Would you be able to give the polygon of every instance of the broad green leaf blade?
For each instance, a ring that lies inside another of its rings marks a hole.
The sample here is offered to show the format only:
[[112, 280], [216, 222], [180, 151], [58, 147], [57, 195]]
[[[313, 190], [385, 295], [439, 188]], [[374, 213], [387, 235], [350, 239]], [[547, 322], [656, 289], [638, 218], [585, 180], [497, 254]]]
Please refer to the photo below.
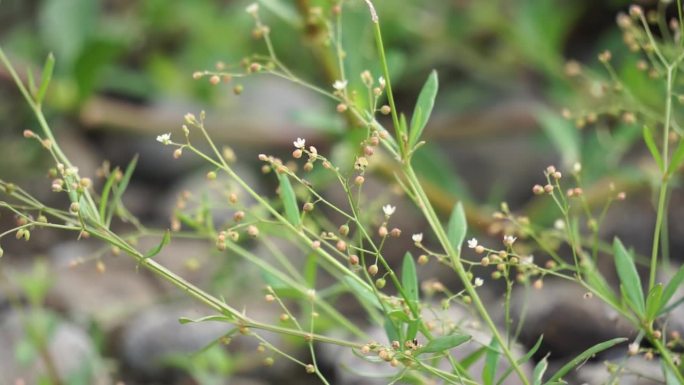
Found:
[[462, 344], [470, 340], [471, 336], [468, 335], [455, 333], [449, 335], [438, 337], [430, 341], [423, 347], [418, 350], [418, 354], [423, 353], [445, 353], [449, 350]]
[[684, 160], [684, 139], [680, 139], [679, 143], [672, 157], [669, 165], [667, 169], [667, 174], [669, 175], [673, 173], [677, 170]]
[[401, 275], [403, 289], [408, 299], [414, 303], [418, 303], [419, 298], [418, 285], [418, 281], [415, 263], [413, 257], [410, 252], [407, 252], [404, 257], [402, 268], [402, 277]]
[[412, 149], [418, 142], [433, 110], [435, 100], [438, 90], [438, 77], [437, 72], [433, 70], [426, 81], [422, 88], [415, 106], [410, 125], [409, 140], [409, 149]]
[[145, 260], [153, 257], [160, 253], [163, 248], [169, 243], [171, 239], [170, 232], [169, 230], [166, 230], [159, 244], [150, 250], [144, 255], [143, 260]]
[[596, 345], [586, 350], [573, 359], [556, 372], [546, 383], [547, 385], [555, 382], [559, 380], [574, 368], [583, 362], [589, 359], [596, 354], [612, 347], [627, 340], [627, 338], [616, 338]]
[[483, 385], [493, 385], [496, 377], [496, 371], [498, 366], [500, 354], [498, 341], [493, 337], [487, 349], [484, 366], [482, 372], [482, 377]]
[[37, 104], [41, 104], [44, 98], [48, 88], [53, 73], [55, 61], [54, 55], [51, 52], [47, 57], [44, 65], [43, 70], [41, 77], [41, 83], [36, 95], [35, 100]]
[[646, 299], [646, 312], [645, 317], [647, 321], [651, 321], [655, 319], [660, 311], [662, 304], [661, 300], [663, 292], [663, 285], [659, 283], [660, 284], [655, 285], [649, 293]]
[[287, 174], [281, 173], [277, 174], [280, 185], [280, 197], [284, 207], [286, 219], [294, 226], [300, 226], [301, 221], [300, 214], [295, 194]]
[[[532, 357], [539, 349], [543, 340], [543, 335], [540, 336], [535, 344], [524, 356], [517, 360], [518, 365], [522, 365], [529, 361]], [[509, 365], [497, 382], [497, 385], [502, 384], [505, 379], [513, 372], [514, 368]]]
[[447, 227], [447, 233], [449, 240], [457, 255], [455, 257], [460, 257], [462, 244], [465, 239], [467, 228], [466, 218], [463, 206], [461, 202], [458, 202], [454, 207], [451, 213]]
[[665, 287], [662, 294], [660, 307], [662, 308], [668, 305], [672, 297], [673, 297], [677, 290], [684, 281], [684, 265], [682, 265], [675, 275], [672, 278]]
[[621, 241], [616, 237], [613, 243], [613, 249], [617, 273], [621, 284], [624, 288], [625, 294], [634, 307], [632, 310], [642, 318], [645, 313], [645, 306], [644, 295], [642, 290], [641, 281], [632, 257], [627, 251]]
[[548, 364], [547, 357], [544, 357], [535, 367], [533, 373], [533, 385], [542, 385], [543, 377], [543, 376], [546, 371], [548, 367]]
[[179, 318], [179, 323], [183, 324], [194, 323], [206, 322], [211, 321], [226, 322], [230, 322], [231, 318], [221, 315], [209, 315], [211, 316], [207, 316], [196, 319], [192, 319], [185, 317], [183, 317]]
[[655, 141], [652, 130], [648, 126], [644, 125], [642, 130], [643, 136], [644, 141], [648, 149], [659, 168], [662, 172], [664, 169], [664, 164], [658, 148]]

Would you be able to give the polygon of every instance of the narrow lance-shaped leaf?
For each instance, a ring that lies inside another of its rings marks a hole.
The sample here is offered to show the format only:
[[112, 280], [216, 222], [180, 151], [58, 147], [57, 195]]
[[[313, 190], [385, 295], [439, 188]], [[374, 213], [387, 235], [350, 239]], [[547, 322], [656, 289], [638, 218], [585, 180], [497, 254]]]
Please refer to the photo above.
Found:
[[465, 239], [467, 229], [466, 216], [461, 202], [458, 202], [454, 207], [451, 213], [447, 227], [447, 234], [452, 247], [453, 247], [457, 254], [455, 257], [460, 257], [460, 255], [462, 244]]
[[498, 341], [493, 337], [487, 349], [484, 366], [482, 372], [482, 379], [484, 385], [493, 385], [496, 375], [496, 371], [498, 366], [500, 354]]
[[[535, 344], [524, 356], [517, 360], [518, 366], [522, 365], [531, 359], [532, 357], [537, 351], [540, 347], [543, 340], [543, 335], [540, 336]], [[505, 379], [512, 373], [514, 369], [513, 366], [509, 366], [504, 372], [501, 376], [497, 382], [497, 385], [502, 384]]]
[[55, 61], [54, 55], [51, 53], [47, 56], [46, 60], [41, 77], [41, 83], [36, 95], [35, 100], [37, 104], [41, 104], [44, 98], [48, 88], [53, 73]]
[[168, 245], [171, 239], [170, 232], [169, 230], [166, 230], [159, 244], [150, 250], [144, 255], [143, 260], [145, 260], [153, 257], [160, 253], [163, 248], [167, 245]]
[[648, 295], [646, 299], [646, 311], [645, 318], [650, 321], [654, 320], [657, 316], [661, 308], [662, 304], [661, 300], [663, 292], [663, 284], [656, 284], [651, 290]]
[[406, 252], [402, 265], [402, 283], [403, 289], [407, 296], [410, 301], [417, 303], [419, 298], [418, 287], [418, 282], [416, 269], [415, 264], [413, 257], [410, 252]]
[[613, 247], [616, 268], [620, 282], [627, 298], [634, 308], [632, 310], [642, 318], [645, 313], [645, 302], [640, 279], [634, 262], [631, 256], [627, 251], [617, 236], [614, 240]]
[[294, 226], [300, 226], [300, 215], [295, 194], [289, 179], [287, 175], [283, 173], [277, 173], [280, 185], [280, 197], [284, 206], [285, 214], [286, 219]]
[[546, 371], [548, 367], [548, 364], [547, 357], [544, 357], [535, 367], [533, 373], [533, 385], [542, 385], [543, 377], [543, 376]]
[[471, 336], [463, 334], [452, 334], [444, 336], [438, 337], [430, 341], [422, 348], [418, 350], [418, 353], [444, 353], [451, 349], [460, 345], [470, 340]]
[[612, 347], [627, 340], [627, 338], [617, 338], [600, 343], [584, 351], [558, 370], [546, 383], [547, 385], [555, 382], [559, 380], [574, 368], [576, 367], [596, 354]]
[[105, 219], [105, 226], [109, 228], [113, 215], [115, 214], [117, 207], [121, 202], [121, 199], [126, 189], [134, 171], [137, 165], [138, 155], [136, 155], [131, 161], [127, 167], [119, 183], [115, 187], [114, 193], [111, 205], [109, 210]]
[[643, 133], [643, 138], [646, 145], [653, 158], [657, 164], [660, 170], [663, 171], [665, 167], [664, 166], [663, 160], [654, 139], [652, 130], [648, 126], [644, 125], [642, 133]]
[[671, 299], [673, 297], [677, 290], [684, 281], [684, 264], [672, 278], [665, 287], [662, 294], [661, 299], [661, 308], [667, 306]]
[[231, 318], [221, 315], [209, 315], [211, 316], [207, 316], [196, 319], [192, 319], [185, 317], [183, 317], [179, 318], [179, 324], [198, 323], [211, 321], [226, 322], [230, 322]]
[[667, 173], [668, 175], [673, 173], [677, 170], [684, 160], [684, 139], [680, 139], [679, 143], [672, 157], [669, 165], [667, 169]]
[[426, 81], [422, 88], [415, 106], [411, 121], [409, 136], [409, 148], [413, 148], [419, 140], [433, 110], [435, 100], [438, 90], [438, 77], [437, 72], [433, 70]]

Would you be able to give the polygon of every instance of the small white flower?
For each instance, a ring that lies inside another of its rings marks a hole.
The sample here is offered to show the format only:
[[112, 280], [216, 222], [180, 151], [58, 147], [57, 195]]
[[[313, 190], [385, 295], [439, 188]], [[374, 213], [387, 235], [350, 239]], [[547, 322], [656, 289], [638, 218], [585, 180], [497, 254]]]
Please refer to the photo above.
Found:
[[396, 208], [395, 206], [392, 206], [388, 204], [382, 207], [384, 214], [389, 217], [390, 216], [395, 212]]
[[634, 355], [638, 354], [639, 350], [640, 347], [638, 343], [634, 342], [628, 345], [628, 354], [630, 355]]
[[575, 162], [573, 166], [573, 172], [576, 173], [580, 173], [582, 170], [582, 164], [578, 162]]
[[254, 15], [258, 12], [259, 8], [259, 7], [258, 3], [252, 3], [245, 8], [247, 9], [245, 9], [248, 14]]
[[473, 249], [477, 247], [478, 245], [478, 240], [475, 238], [473, 238], [467, 241], [468, 245], [469, 248]]
[[503, 239], [503, 243], [507, 246], [512, 246], [513, 244], [517, 239], [517, 238], [511, 235], [505, 235]]
[[531, 255], [521, 257], [520, 259], [520, 263], [523, 265], [533, 265], [534, 261], [534, 256], [530, 254]]
[[483, 285], [484, 283], [483, 279], [479, 277], [476, 277], [474, 280], [474, 285], [475, 287], [479, 287]]
[[167, 145], [171, 143], [171, 135], [170, 133], [167, 133], [157, 136], [156, 140], [159, 142], [165, 144], [163, 145]]
[[554, 223], [554, 228], [557, 230], [561, 231], [565, 229], [565, 223], [563, 219], [557, 219]]
[[338, 80], [334, 82], [333, 87], [335, 89], [339, 91], [340, 91], [346, 88], [348, 83], [346, 80]]
[[422, 233], [412, 234], [412, 240], [416, 243], [421, 243], [423, 238], [423, 234]]
[[297, 140], [293, 142], [295, 148], [302, 149], [305, 147], [305, 139], [299, 138], [297, 138]]
[[386, 82], [385, 78], [381, 76], [382, 77], [379, 77], [378, 81], [381, 87], [384, 88], [386, 86]]

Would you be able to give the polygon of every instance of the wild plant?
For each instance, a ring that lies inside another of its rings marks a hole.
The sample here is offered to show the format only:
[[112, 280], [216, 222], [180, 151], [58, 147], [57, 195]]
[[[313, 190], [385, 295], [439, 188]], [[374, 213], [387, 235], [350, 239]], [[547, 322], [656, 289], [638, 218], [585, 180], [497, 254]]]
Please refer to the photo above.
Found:
[[[667, 243], [667, 201], [684, 156], [684, 152], [672, 100], [678, 97], [675, 81], [684, 55], [682, 48], [682, 10], [677, 0], [678, 19], [660, 29], [664, 39], [656, 39], [644, 11], [635, 5], [617, 20], [635, 51], [644, 52], [647, 69], [664, 82], [664, 100], [654, 108], [628, 109], [640, 103], [614, 72], [609, 52], [599, 55], [611, 77], [606, 85], [632, 120], [644, 121], [643, 139], [658, 168], [658, 204], [646, 285], [642, 285], [633, 253], [616, 237], [608, 247], [598, 231], [611, 203], [626, 199], [625, 193], [612, 188], [604, 206], [597, 212], [583, 194], [582, 164], [578, 162], [569, 169], [546, 166], [543, 182], [531, 188], [533, 193], [553, 202], [561, 218], [553, 229], [539, 227], [504, 204], [493, 216], [502, 223], [501, 244], [482, 243], [468, 230], [466, 210], [459, 201], [445, 217], [439, 214], [411, 160], [424, 144], [423, 137], [438, 91], [438, 74], [432, 71], [423, 85], [410, 118], [397, 110], [379, 16], [370, 0], [365, 0], [376, 47], [379, 72], [346, 73], [342, 15], [348, 2], [335, 2], [328, 8], [312, 9], [309, 16], [320, 21], [327, 35], [323, 45], [336, 58], [337, 81], [324, 86], [308, 83], [279, 59], [270, 29], [256, 3], [246, 7], [254, 22], [253, 36], [264, 43], [266, 54], [249, 57], [239, 65], [195, 72], [192, 77], [220, 86], [244, 77], [265, 74], [288, 80], [328, 98], [347, 122], [361, 132], [355, 153], [338, 161], [305, 138], [293, 138], [290, 160], [259, 153], [263, 171], [277, 181], [277, 194], [272, 197], [262, 195], [236, 172], [234, 151], [214, 141], [207, 130], [205, 112], [187, 112], [179, 132], [161, 133], [156, 139], [176, 158], [195, 155], [205, 161], [207, 183], [217, 186], [235, 212], [224, 224], [213, 218], [209, 203], [201, 201], [197, 209], [186, 210], [190, 195], [181, 197], [168, 229], [149, 229], [124, 207], [121, 199], [132, 176], [136, 159], [125, 169], [103, 170], [101, 184], [83, 175], [64, 154], [42, 111], [55, 59], [49, 55], [38, 85], [31, 76], [23, 80], [0, 49], [1, 59], [38, 121], [40, 132], [25, 130], [23, 136], [43, 147], [55, 162], [50, 171], [52, 190], [69, 198], [67, 207], [48, 207], [19, 186], [0, 179], [4, 200], [0, 204], [17, 218], [17, 225], [1, 234], [28, 241], [35, 230], [45, 228], [74, 232], [78, 238], [95, 237], [201, 303], [216, 314], [199, 319], [180, 319], [181, 323], [216, 321], [226, 323], [225, 344], [237, 333], [256, 339], [268, 354], [263, 362], [269, 366], [277, 356], [290, 360], [323, 383], [330, 383], [318, 362], [318, 344], [334, 344], [354, 352], [358, 359], [391, 368], [387, 383], [418, 383], [499, 384], [508, 379], [525, 385], [562, 383], [567, 374], [592, 356], [626, 341], [627, 337], [608, 340], [591, 347], [553, 373], [547, 373], [548, 356], [540, 358], [532, 370], [532, 357], [539, 353], [542, 337], [523, 355], [516, 348], [517, 328], [511, 314], [511, 295], [517, 285], [543, 290], [544, 280], [550, 277], [572, 281], [586, 289], [586, 297], [602, 300], [639, 331], [626, 350], [659, 358], [668, 384], [684, 383], [680, 356], [681, 340], [665, 329], [668, 313], [682, 301], [672, 301], [684, 278], [684, 267], [664, 283], [657, 283], [657, 269], [669, 262], [660, 248]], [[154, 259], [164, 247], [173, 247], [171, 239], [193, 236], [211, 242], [222, 255], [237, 256], [258, 267], [265, 281], [264, 301], [280, 310], [280, 318], [266, 323], [231, 305], [231, 301], [192, 284]], [[424, 231], [410, 235], [412, 245], [399, 264], [387, 250], [389, 244], [407, 236], [396, 223], [397, 205], [369, 196], [364, 189], [378, 167], [390, 168], [398, 186], [428, 224]], [[492, 279], [504, 282], [504, 325], [495, 323], [494, 310], [483, 301], [479, 288]], [[268, 332], [298, 337], [309, 353], [307, 360], [294, 356], [268, 341]], [[377, 339], [353, 316], [337, 309], [351, 295], [370, 323], [384, 330], [385, 337]], [[420, 281], [420, 268], [427, 264], [437, 264], [459, 282], [457, 291], [434, 280]], [[485, 331], [488, 342], [475, 341], [471, 325], [442, 317], [438, 309], [458, 308]], [[599, 258], [613, 259], [621, 287], [615, 291], [598, 268]], [[333, 202], [318, 185], [330, 181], [344, 193], [344, 203]], [[254, 254], [244, 240], [264, 243], [273, 252], [270, 259]], [[297, 246], [297, 255], [286, 255], [271, 241], [282, 237]], [[599, 117], [593, 112], [566, 112], [567, 117], [591, 123]], [[140, 237], [157, 237], [160, 243], [148, 251], [135, 246]], [[129, 225], [125, 233], [114, 228], [117, 221]], [[492, 271], [486, 278], [475, 274], [483, 268]], [[482, 373], [473, 373], [474, 363], [482, 362]], [[468, 346], [465, 357], [454, 354]]]

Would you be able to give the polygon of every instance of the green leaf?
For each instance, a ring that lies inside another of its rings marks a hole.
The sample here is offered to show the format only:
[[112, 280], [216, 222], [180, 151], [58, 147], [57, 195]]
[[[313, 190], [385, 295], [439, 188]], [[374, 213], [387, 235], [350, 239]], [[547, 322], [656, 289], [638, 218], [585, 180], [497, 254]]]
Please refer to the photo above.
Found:
[[543, 377], [543, 376], [546, 371], [548, 367], [548, 364], [547, 357], [544, 357], [534, 368], [532, 380], [533, 380], [533, 385], [542, 385]]
[[493, 385], [496, 377], [496, 373], [499, 361], [500, 354], [498, 341], [494, 338], [492, 338], [487, 350], [485, 361], [482, 372], [482, 379], [484, 385]]
[[481, 347], [470, 354], [460, 361], [462, 368], [463, 368], [467, 370], [469, 368], [482, 357], [487, 350], [487, 347], [483, 346]]
[[415, 106], [411, 121], [409, 136], [409, 149], [412, 149], [418, 142], [431, 115], [438, 90], [438, 77], [437, 72], [433, 70], [428, 77], [428, 78], [422, 88]]
[[627, 340], [627, 338], [616, 338], [598, 344], [584, 351], [558, 370], [546, 383], [548, 385], [559, 380], [574, 368], [576, 367], [596, 354], [612, 347]]
[[470, 340], [471, 336], [463, 334], [454, 333], [449, 335], [438, 337], [430, 341], [422, 348], [418, 350], [418, 353], [445, 353], [449, 350], [462, 344]]
[[170, 232], [169, 230], [166, 230], [159, 244], [150, 250], [144, 255], [143, 260], [146, 260], [155, 256], [160, 253], [163, 248], [167, 245], [168, 245], [171, 239]]
[[[540, 336], [535, 344], [524, 356], [517, 360], [518, 365], [522, 365], [529, 361], [536, 352], [537, 352], [541, 345], [543, 339], [543, 335]], [[497, 382], [497, 385], [500, 385], [514, 370], [513, 366], [509, 365]]]
[[37, 104], [41, 104], [44, 98], [51, 80], [54, 69], [55, 60], [54, 56], [51, 52], [47, 57], [43, 69], [41, 77], [41, 83], [36, 95], [35, 100]]
[[645, 319], [648, 321], [653, 321], [657, 316], [661, 308], [662, 304], [661, 300], [663, 292], [663, 285], [659, 283], [652, 288], [648, 295], [646, 299], [646, 308]]
[[227, 322], [231, 322], [232, 319], [223, 315], [210, 315], [208, 316], [203, 317], [196, 319], [192, 319], [184, 317], [179, 318], [179, 324], [198, 323], [210, 321]]
[[667, 174], [670, 175], [676, 171], [684, 160], [684, 139], [680, 139], [679, 143], [672, 157], [669, 165], [667, 170]]
[[613, 248], [617, 273], [621, 284], [624, 289], [626, 297], [633, 306], [633, 310], [642, 318], [645, 313], [645, 306], [644, 295], [642, 290], [641, 281], [632, 257], [627, 251], [621, 241], [616, 237], [613, 243]]
[[259, 0], [261, 4], [276, 15], [293, 27], [299, 27], [302, 22], [297, 10], [293, 7], [292, 3], [279, 0]]
[[580, 149], [579, 151], [580, 138], [578, 131], [572, 123], [546, 108], [539, 108], [536, 112], [537, 118], [549, 139], [556, 149], [561, 154], [563, 165], [569, 167], [579, 160]]
[[416, 338], [421, 321], [419, 320], [410, 320], [408, 324], [406, 332], [406, 340], [412, 340]]
[[107, 228], [111, 224], [111, 220], [121, 202], [121, 199], [129, 183], [138, 161], [138, 155], [136, 155], [131, 161], [127, 167], [119, 183], [115, 186], [112, 204], [105, 220], [105, 225]]
[[394, 341], [402, 341], [401, 335], [401, 331], [396, 325], [392, 319], [388, 316], [386, 316], [384, 324], [384, 328], [387, 336], [390, 343]]
[[308, 286], [315, 287], [317, 276], [317, 267], [318, 255], [315, 253], [311, 253], [307, 258], [304, 268], [304, 277], [306, 281]]
[[463, 206], [461, 202], [458, 202], [453, 209], [450, 216], [447, 228], [447, 234], [452, 246], [456, 252], [456, 257], [460, 257], [461, 247], [466, 235], [467, 227], [466, 218]]
[[285, 216], [290, 223], [295, 226], [299, 226], [301, 222], [300, 214], [295, 194], [287, 174], [281, 173], [277, 174], [280, 185], [280, 195], [285, 211]]
[[661, 308], [667, 306], [671, 299], [674, 295], [684, 280], [684, 265], [682, 265], [675, 275], [671, 279], [665, 287], [662, 294], [661, 298], [661, 302], [660, 306]]
[[409, 301], [411, 301], [414, 303], [418, 303], [419, 297], [418, 285], [418, 281], [415, 263], [413, 258], [410, 252], [407, 252], [404, 257], [402, 268], [402, 283], [403, 289], [407, 296]]
[[642, 130], [643, 134], [643, 138], [646, 145], [653, 158], [657, 164], [660, 170], [663, 171], [664, 169], [664, 163], [654, 139], [652, 130], [648, 126], [644, 125]]
[[346, 275], [343, 279], [344, 281], [359, 301], [364, 303], [364, 304], [372, 306], [378, 309], [383, 309], [378, 299], [371, 291], [360, 284], [356, 280]]
[[117, 173], [115, 169], [115, 172], [111, 172], [104, 185], [102, 190], [100, 199], [99, 204], [99, 214], [101, 219], [104, 220], [106, 213], [107, 204], [109, 199], [109, 195], [115, 181]]
[[663, 371], [665, 375], [665, 384], [668, 385], [682, 385], [675, 374], [665, 361], [666, 360], [661, 360], [661, 366]]

